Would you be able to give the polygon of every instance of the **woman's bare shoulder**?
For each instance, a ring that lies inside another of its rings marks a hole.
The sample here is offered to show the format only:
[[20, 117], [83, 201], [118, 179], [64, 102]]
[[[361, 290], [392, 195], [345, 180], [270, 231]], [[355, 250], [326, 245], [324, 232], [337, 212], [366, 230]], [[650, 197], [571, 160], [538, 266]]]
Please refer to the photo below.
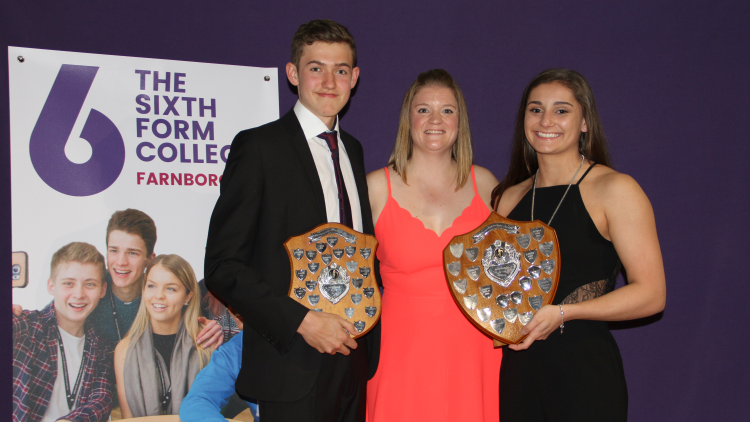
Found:
[[367, 179], [368, 189], [371, 193], [374, 190], [387, 189], [387, 182], [385, 170], [381, 168], [371, 172], [367, 174]]
[[518, 184], [507, 188], [503, 193], [498, 205], [497, 212], [501, 215], [506, 216], [513, 210], [523, 197], [532, 187], [532, 179], [530, 178]]
[[476, 182], [477, 190], [480, 196], [487, 206], [491, 209], [491, 204], [490, 204], [492, 192], [493, 190], [499, 183], [495, 176], [487, 169], [480, 166], [474, 165], [474, 174]]

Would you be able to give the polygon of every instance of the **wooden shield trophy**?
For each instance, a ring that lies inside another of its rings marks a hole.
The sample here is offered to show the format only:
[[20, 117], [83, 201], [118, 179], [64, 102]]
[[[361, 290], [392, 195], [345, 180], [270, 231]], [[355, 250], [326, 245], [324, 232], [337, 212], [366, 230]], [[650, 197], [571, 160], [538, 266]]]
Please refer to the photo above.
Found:
[[519, 333], [541, 307], [552, 302], [557, 289], [561, 265], [558, 240], [555, 230], [540, 221], [522, 222], [511, 220], [492, 212], [482, 225], [467, 234], [455, 236], [444, 251], [443, 262], [448, 286], [456, 303], [466, 317], [482, 332], [505, 345], [519, 343], [525, 336]]
[[335, 314], [353, 323], [358, 332], [349, 334], [356, 339], [367, 333], [378, 321], [381, 311], [381, 297], [374, 273], [374, 260], [378, 242], [373, 236], [364, 234], [338, 223], [327, 223], [318, 226], [309, 232], [288, 239], [284, 244], [288, 253], [292, 270], [289, 296], [313, 311]]

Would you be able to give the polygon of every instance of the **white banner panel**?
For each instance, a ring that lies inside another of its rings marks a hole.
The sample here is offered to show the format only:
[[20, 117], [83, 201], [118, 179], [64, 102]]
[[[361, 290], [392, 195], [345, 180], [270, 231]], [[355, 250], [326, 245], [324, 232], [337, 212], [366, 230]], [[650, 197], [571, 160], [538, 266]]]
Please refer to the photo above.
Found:
[[13, 289], [13, 302], [27, 309], [40, 309], [52, 300], [46, 289], [52, 254], [68, 242], [81, 241], [93, 244], [106, 256], [106, 224], [114, 211], [133, 208], [143, 211], [155, 220], [158, 237], [155, 254], [174, 253], [183, 257], [192, 265], [199, 280], [203, 277], [203, 258], [209, 218], [219, 192], [218, 186], [233, 135], [241, 130], [258, 126], [278, 118], [278, 68], [260, 68], [8, 47], [10, 97], [12, 213], [13, 251], [25, 251], [28, 256], [28, 287]]

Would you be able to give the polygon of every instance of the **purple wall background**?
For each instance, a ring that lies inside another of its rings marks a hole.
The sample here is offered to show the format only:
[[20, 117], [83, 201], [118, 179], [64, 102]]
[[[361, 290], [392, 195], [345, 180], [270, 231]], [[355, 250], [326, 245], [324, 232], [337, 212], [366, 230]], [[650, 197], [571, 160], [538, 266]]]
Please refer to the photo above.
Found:
[[[743, 1], [634, 1], [613, 3], [596, 1], [564, 2], [463, 2], [437, 0], [409, 5], [402, 1], [259, 2], [239, 1], [40, 1], [6, 0], [0, 4], [0, 36], [3, 45], [118, 55], [254, 66], [274, 66], [282, 69], [288, 60], [290, 39], [299, 24], [315, 18], [331, 18], [349, 27], [357, 40], [361, 78], [342, 124], [364, 144], [368, 172], [385, 165], [391, 149], [403, 93], [419, 72], [439, 66], [453, 73], [465, 91], [475, 140], [476, 162], [502, 177], [506, 171], [513, 116], [523, 87], [538, 72], [549, 67], [570, 67], [586, 74], [595, 92], [617, 170], [634, 176], [654, 205], [669, 286], [666, 311], [655, 317], [613, 326], [624, 358], [630, 396], [630, 421], [745, 420], [740, 406], [750, 395], [750, 368], [745, 350], [750, 344], [745, 308], [750, 290], [745, 274], [750, 204], [748, 113], [750, 106], [748, 42], [750, 38], [750, 3]], [[0, 103], [0, 256], [10, 256], [9, 114], [7, 100]], [[10, 321], [0, 329], [4, 345], [0, 367], [1, 420], [10, 416]], [[280, 86], [280, 113], [286, 112], [297, 99], [288, 86]], [[10, 295], [0, 295], [0, 309], [10, 309]], [[0, 64], [0, 81], [8, 80], [6, 62]], [[7, 84], [0, 83], [0, 98], [8, 98]]]

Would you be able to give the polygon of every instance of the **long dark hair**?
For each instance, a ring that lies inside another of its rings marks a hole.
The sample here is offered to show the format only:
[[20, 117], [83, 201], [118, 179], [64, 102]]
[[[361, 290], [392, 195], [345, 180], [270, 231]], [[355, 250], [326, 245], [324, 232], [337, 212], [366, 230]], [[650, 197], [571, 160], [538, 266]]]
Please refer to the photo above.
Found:
[[606, 166], [612, 167], [607, 147], [606, 137], [598, 114], [593, 93], [590, 86], [582, 74], [572, 70], [559, 68], [545, 70], [536, 76], [527, 86], [524, 91], [518, 108], [513, 138], [510, 164], [506, 176], [492, 192], [491, 205], [496, 209], [505, 190], [531, 177], [538, 170], [538, 162], [536, 152], [526, 139], [524, 126], [526, 109], [529, 96], [532, 90], [542, 84], [558, 82], [571, 90], [581, 107], [588, 131], [581, 133], [579, 140], [579, 152], [590, 160]]

